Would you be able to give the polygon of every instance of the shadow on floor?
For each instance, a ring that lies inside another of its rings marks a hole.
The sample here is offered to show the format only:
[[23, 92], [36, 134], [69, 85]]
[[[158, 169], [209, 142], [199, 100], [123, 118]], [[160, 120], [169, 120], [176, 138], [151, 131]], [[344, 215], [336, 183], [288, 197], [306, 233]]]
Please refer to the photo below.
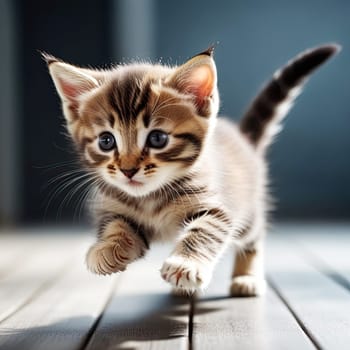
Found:
[[[44, 350], [97, 349], [137, 349], [141, 343], [147, 342], [168, 343], [174, 341], [174, 345], [188, 342], [189, 324], [192, 307], [193, 299], [165, 294], [145, 294], [120, 296], [113, 298], [102, 316], [98, 318], [86, 315], [71, 317], [65, 317], [62, 313], [62, 319], [52, 323], [49, 319], [58, 319], [57, 315], [60, 305], [53, 306], [51, 314], [33, 317], [37, 323], [46, 324], [38, 326], [31, 325], [29, 321], [23, 320], [23, 325], [18, 328], [0, 328], [0, 350]], [[197, 311], [201, 313], [215, 312], [217, 308], [206, 308]]]

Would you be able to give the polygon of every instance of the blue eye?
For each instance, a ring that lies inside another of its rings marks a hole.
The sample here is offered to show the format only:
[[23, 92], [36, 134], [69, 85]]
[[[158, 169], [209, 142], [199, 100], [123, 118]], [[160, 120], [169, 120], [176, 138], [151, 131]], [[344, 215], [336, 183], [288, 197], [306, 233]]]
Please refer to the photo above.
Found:
[[167, 145], [169, 138], [167, 133], [161, 130], [154, 130], [150, 132], [147, 139], [147, 146], [158, 149], [163, 148]]
[[116, 142], [114, 136], [109, 132], [103, 132], [99, 137], [99, 146], [101, 150], [106, 152], [111, 150], [116, 147]]

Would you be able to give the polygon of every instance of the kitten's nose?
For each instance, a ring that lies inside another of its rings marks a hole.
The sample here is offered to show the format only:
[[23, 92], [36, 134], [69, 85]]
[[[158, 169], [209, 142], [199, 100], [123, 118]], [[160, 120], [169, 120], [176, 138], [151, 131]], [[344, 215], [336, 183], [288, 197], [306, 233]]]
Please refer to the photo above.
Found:
[[140, 168], [134, 168], [130, 169], [120, 169], [120, 170], [124, 175], [130, 179], [136, 174], [139, 169]]

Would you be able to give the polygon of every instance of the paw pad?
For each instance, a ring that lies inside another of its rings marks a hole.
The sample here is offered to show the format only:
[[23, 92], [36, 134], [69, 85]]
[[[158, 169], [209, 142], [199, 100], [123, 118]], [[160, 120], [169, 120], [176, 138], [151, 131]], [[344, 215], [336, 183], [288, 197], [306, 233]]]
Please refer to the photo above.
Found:
[[200, 262], [191, 260], [190, 259], [178, 256], [170, 256], [164, 263], [161, 270], [161, 275], [164, 280], [170, 283], [173, 287], [192, 293], [196, 290], [205, 288], [208, 284], [211, 278], [211, 269], [209, 269], [204, 266]]

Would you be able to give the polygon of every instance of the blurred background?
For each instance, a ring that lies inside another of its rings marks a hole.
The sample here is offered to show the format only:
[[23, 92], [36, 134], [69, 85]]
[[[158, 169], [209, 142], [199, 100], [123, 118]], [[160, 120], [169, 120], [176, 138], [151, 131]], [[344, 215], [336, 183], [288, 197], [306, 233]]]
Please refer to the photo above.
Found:
[[[84, 193], [78, 182], [64, 185], [59, 177], [74, 169], [72, 147], [64, 135], [63, 120], [58, 98], [38, 50], [48, 52], [68, 62], [83, 66], [106, 67], [112, 63], [127, 62], [137, 59], [144, 59], [171, 64], [178, 64], [218, 41], [215, 54], [222, 102], [221, 113], [237, 120], [263, 83], [286, 61], [304, 49], [326, 42], [339, 42], [343, 47], [341, 54], [319, 70], [312, 78], [285, 122], [285, 128], [269, 153], [272, 193], [277, 199], [274, 217], [279, 220], [350, 220], [350, 135], [350, 35], [350, 2], [345, 0], [243, 1], [178, 0], [174, 1], [148, 0], [91, 1], [45, 0], [0, 0], [0, 78], [0, 225], [41, 225], [86, 224], [88, 218], [81, 209]], [[69, 194], [75, 189], [76, 195]]]

